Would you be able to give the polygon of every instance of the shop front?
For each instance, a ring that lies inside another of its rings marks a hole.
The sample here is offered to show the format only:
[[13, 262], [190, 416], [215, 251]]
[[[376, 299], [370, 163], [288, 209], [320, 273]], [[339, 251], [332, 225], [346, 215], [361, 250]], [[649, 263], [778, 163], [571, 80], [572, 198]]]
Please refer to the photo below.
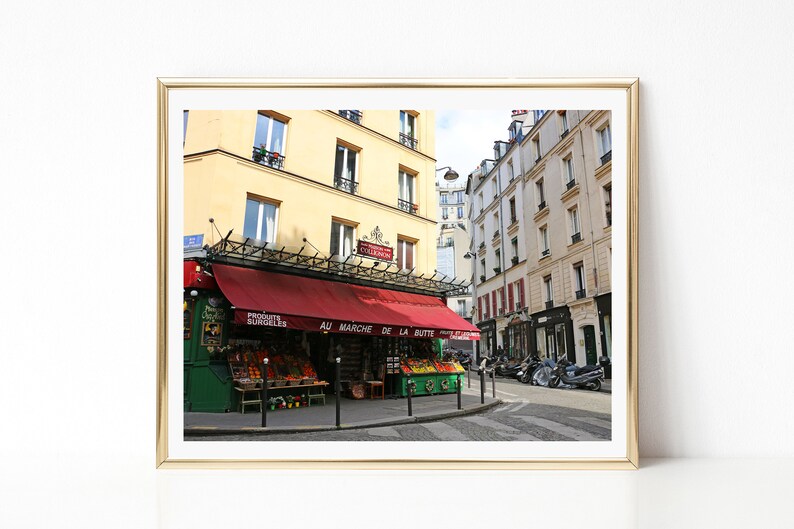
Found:
[[509, 357], [513, 358], [522, 359], [528, 355], [530, 350], [529, 336], [531, 328], [529, 321], [522, 320], [520, 316], [514, 315], [510, 320], [506, 328], [506, 347]]
[[[452, 359], [441, 356], [442, 339], [479, 340], [479, 331], [446, 307], [440, 299], [434, 297], [216, 263], [210, 269], [219, 290], [201, 295], [193, 303], [205, 305], [204, 298], [220, 297], [225, 313], [212, 323], [221, 338], [213, 342], [186, 342], [186, 374], [189, 370], [187, 357], [203, 355], [196, 348], [208, 348], [207, 361], [225, 366], [227, 377], [226, 400], [220, 399], [212, 406], [198, 405], [186, 395], [186, 410], [221, 411], [238, 408], [245, 389], [252, 391], [263, 383], [262, 360], [268, 359], [268, 377], [275, 399], [282, 394], [298, 403], [333, 386], [336, 376], [336, 358], [340, 358], [340, 382], [346, 395], [356, 398], [393, 396], [405, 396], [409, 377], [416, 395], [455, 392], [459, 373], [463, 377], [463, 368]], [[206, 323], [193, 318], [193, 325], [203, 327]]]
[[496, 353], [497, 347], [496, 321], [493, 319], [480, 322], [476, 325], [480, 332], [480, 339], [477, 345], [477, 362], [479, 363], [483, 357], [489, 357]]
[[558, 358], [563, 355], [573, 362], [575, 358], [573, 327], [569, 307], [558, 307], [532, 314], [530, 320], [531, 328], [529, 335], [532, 348], [541, 359], [549, 358], [556, 362]]

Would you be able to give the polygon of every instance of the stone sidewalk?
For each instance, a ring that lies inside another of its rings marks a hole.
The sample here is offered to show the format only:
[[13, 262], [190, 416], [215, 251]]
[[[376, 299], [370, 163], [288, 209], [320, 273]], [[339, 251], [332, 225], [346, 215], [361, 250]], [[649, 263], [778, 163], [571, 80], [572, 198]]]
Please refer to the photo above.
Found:
[[[457, 410], [457, 394], [412, 397], [412, 416], [408, 416], [407, 398], [366, 399], [358, 400], [342, 398], [340, 405], [341, 429], [381, 426], [436, 420], [457, 416], [479, 413], [501, 403], [500, 399], [495, 399], [486, 393], [485, 403], [481, 405], [480, 394], [464, 388], [461, 397], [463, 409]], [[262, 416], [257, 405], [248, 405], [244, 414], [238, 412], [220, 413], [184, 412], [184, 436], [197, 435], [256, 433], [260, 434], [330, 430], [336, 430], [336, 401], [334, 395], [326, 395], [326, 404], [316, 404], [289, 409], [267, 410], [267, 428], [261, 428]]]

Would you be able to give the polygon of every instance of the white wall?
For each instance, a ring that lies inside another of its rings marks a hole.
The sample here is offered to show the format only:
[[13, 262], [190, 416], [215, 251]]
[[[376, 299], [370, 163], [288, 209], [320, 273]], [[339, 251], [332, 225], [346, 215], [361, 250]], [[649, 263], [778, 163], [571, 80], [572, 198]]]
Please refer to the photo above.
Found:
[[[794, 387], [783, 374], [791, 361], [792, 242], [794, 180], [789, 159], [794, 138], [794, 106], [789, 3], [736, 1], [604, 2], [437, 1], [361, 2], [257, 2], [221, 3], [195, 0], [171, 2], [5, 2], [0, 23], [2, 191], [4, 305], [6, 374], [1, 389], [5, 410], [3, 442], [6, 449], [3, 488], [35, 506], [44, 473], [51, 516], [63, 515], [67, 525], [99, 525], [104, 517], [87, 509], [84, 494], [119, 494], [107, 500], [118, 516], [116, 526], [142, 527], [147, 522], [179, 527], [162, 504], [183, 484], [154, 473], [155, 354], [156, 76], [305, 76], [524, 77], [637, 76], [641, 77], [640, 452], [642, 456], [794, 456]], [[17, 510], [0, 511], [19, 526], [36, 525]], [[69, 465], [85, 470], [71, 487]], [[27, 391], [38, 384], [49, 388], [39, 399]], [[198, 497], [212, 497], [204, 488], [192, 491]], [[521, 39], [520, 28], [531, 28], [531, 37]], [[234, 510], [219, 506], [219, 520]]]

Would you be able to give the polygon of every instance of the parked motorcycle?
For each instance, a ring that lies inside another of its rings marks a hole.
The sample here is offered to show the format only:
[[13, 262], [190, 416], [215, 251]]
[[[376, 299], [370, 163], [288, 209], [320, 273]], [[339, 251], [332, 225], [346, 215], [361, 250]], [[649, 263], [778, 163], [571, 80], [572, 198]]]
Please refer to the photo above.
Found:
[[520, 364], [518, 373], [516, 373], [516, 378], [526, 384], [533, 382], [533, 376], [536, 370], [543, 365], [540, 359], [537, 355], [530, 355]]
[[556, 365], [552, 370], [548, 386], [554, 388], [562, 384], [595, 391], [599, 391], [604, 377], [604, 371], [601, 366], [591, 365], [580, 367], [577, 366], [564, 357], [560, 357]]
[[523, 361], [509, 360], [501, 364], [495, 368], [496, 374], [503, 377], [516, 378], [517, 374], [521, 371], [522, 364], [528, 360], [530, 356], [527, 356]]
[[460, 350], [455, 353], [455, 357], [464, 369], [468, 369], [472, 362], [472, 358], [470, 354], [461, 350]]

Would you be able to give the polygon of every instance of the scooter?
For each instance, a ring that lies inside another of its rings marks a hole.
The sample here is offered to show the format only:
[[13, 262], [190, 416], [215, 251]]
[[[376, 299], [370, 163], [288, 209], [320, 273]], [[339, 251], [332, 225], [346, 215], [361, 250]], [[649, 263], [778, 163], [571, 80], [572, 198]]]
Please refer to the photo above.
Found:
[[520, 364], [520, 368], [516, 376], [517, 379], [526, 384], [533, 382], [533, 376], [536, 370], [543, 365], [540, 359], [537, 355], [530, 355]]
[[563, 357], [560, 357], [556, 365], [552, 370], [551, 377], [548, 384], [549, 387], [555, 388], [562, 384], [595, 391], [599, 391], [604, 377], [604, 372], [602, 366], [588, 365], [583, 367], [579, 367]]
[[515, 361], [515, 363], [511, 363], [508, 361], [496, 367], [495, 371], [497, 375], [504, 377], [516, 378], [517, 374], [521, 371], [522, 364], [528, 360], [529, 356], [521, 362]]

